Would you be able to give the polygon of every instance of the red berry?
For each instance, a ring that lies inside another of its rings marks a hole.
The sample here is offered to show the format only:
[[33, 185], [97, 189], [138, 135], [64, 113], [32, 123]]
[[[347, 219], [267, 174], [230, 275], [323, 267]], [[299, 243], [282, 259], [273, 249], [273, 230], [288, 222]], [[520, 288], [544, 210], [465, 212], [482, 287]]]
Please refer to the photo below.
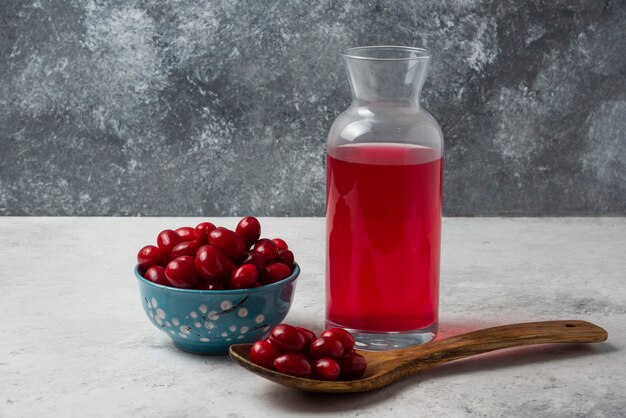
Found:
[[198, 242], [194, 240], [189, 241], [184, 241], [175, 246], [171, 251], [170, 256], [173, 259], [185, 255], [195, 257], [199, 246]]
[[355, 342], [355, 340], [351, 333], [342, 328], [331, 328], [324, 331], [321, 335], [321, 337], [331, 339], [335, 339], [342, 343], [343, 347], [346, 352], [353, 349]]
[[340, 374], [340, 367], [336, 360], [329, 358], [319, 358], [314, 361], [312, 366], [313, 372], [314, 377], [321, 380], [332, 381], [337, 380]]
[[160, 285], [167, 286], [171, 286], [165, 275], [165, 268], [158, 266], [152, 266], [145, 272], [144, 278], [150, 281]]
[[208, 242], [216, 248], [226, 257], [233, 260], [242, 255], [245, 250], [245, 245], [243, 239], [233, 231], [227, 229], [219, 226], [208, 234]]
[[169, 256], [173, 248], [183, 240], [174, 230], [167, 229], [160, 232], [157, 238], [157, 244], [158, 248], [163, 256]]
[[229, 279], [229, 289], [241, 289], [253, 287], [258, 277], [258, 273], [254, 265], [250, 264], [244, 264], [236, 269], [232, 274]]
[[243, 254], [238, 260], [238, 265], [251, 264], [256, 267], [259, 272], [265, 267], [265, 260], [260, 254], [253, 251], [250, 251]]
[[302, 334], [305, 339], [305, 348], [308, 348], [313, 341], [317, 339], [317, 338], [314, 332], [306, 328], [296, 326], [295, 328], [297, 329], [300, 334]]
[[249, 248], [259, 239], [261, 231], [261, 227], [259, 221], [255, 217], [249, 216], [240, 220], [236, 228], [236, 233], [244, 240], [246, 248]]
[[195, 240], [194, 232], [194, 228], [190, 227], [181, 227], [175, 230], [175, 232], [180, 236], [183, 241], [188, 241]]
[[137, 262], [139, 266], [140, 272], [146, 272], [149, 268], [153, 266], [157, 266], [162, 264], [162, 257], [161, 253], [157, 247], [152, 245], [147, 245], [140, 249], [137, 255]]
[[309, 348], [309, 352], [314, 358], [331, 357], [337, 358], [341, 357], [344, 353], [344, 348], [341, 343], [341, 342], [335, 339], [328, 339], [323, 337], [317, 339], [310, 344]]
[[299, 333], [295, 327], [285, 324], [279, 324], [272, 329], [269, 336], [269, 341], [278, 349], [284, 352], [299, 352], [303, 350], [305, 346], [305, 339], [303, 335]]
[[251, 348], [250, 353], [250, 360], [254, 363], [262, 367], [270, 369], [274, 369], [274, 362], [275, 358], [282, 354], [267, 340], [259, 340], [254, 343]]
[[166, 277], [172, 286], [180, 288], [190, 288], [195, 286], [197, 282], [197, 274], [194, 265], [194, 258], [190, 256], [181, 256], [171, 261], [167, 266], [165, 272]]
[[268, 265], [262, 270], [260, 282], [263, 284], [269, 284], [277, 282], [286, 278], [291, 275], [291, 270], [286, 265], [279, 263], [273, 263]]
[[236, 269], [237, 267], [231, 260], [227, 258], [223, 258], [224, 262], [224, 270], [222, 274], [222, 278], [227, 282], [228, 282], [228, 280]]
[[312, 370], [311, 365], [304, 355], [297, 353], [288, 353], [278, 356], [274, 361], [274, 366], [275, 370], [281, 373], [298, 377], [303, 377], [307, 378], [311, 376]]
[[283, 250], [287, 250], [288, 249], [288, 245], [287, 244], [283, 239], [279, 238], [275, 238], [271, 240], [275, 243], [275, 244], [277, 248], [277, 251]]
[[291, 269], [293, 268], [294, 260], [294, 256], [293, 254], [290, 250], [286, 249], [284, 250], [280, 250], [278, 251], [278, 255], [276, 261], [277, 262], [284, 264], [290, 268]]
[[341, 370], [340, 375], [342, 379], [347, 380], [353, 380], [361, 378], [365, 372], [367, 365], [365, 358], [359, 354], [353, 351], [341, 357], [338, 362]]
[[256, 242], [254, 246], [254, 251], [262, 255], [267, 264], [268, 263], [272, 262], [276, 259], [277, 255], [277, 250], [276, 245], [271, 239], [264, 238]]
[[201, 245], [207, 244], [208, 236], [209, 233], [216, 228], [215, 225], [209, 222], [203, 222], [199, 224], [194, 228], [194, 239]]
[[195, 260], [195, 267], [198, 274], [204, 279], [210, 281], [216, 281], [220, 279], [224, 270], [224, 259], [218, 250], [208, 244], [198, 249]]

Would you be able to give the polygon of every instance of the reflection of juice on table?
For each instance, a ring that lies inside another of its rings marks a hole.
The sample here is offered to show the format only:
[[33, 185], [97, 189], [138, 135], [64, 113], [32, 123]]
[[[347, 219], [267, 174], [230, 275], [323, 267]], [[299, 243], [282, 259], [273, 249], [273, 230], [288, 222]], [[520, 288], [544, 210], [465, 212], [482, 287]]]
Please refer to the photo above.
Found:
[[326, 281], [327, 319], [330, 324], [365, 331], [407, 331], [425, 328], [437, 321], [438, 303], [440, 234], [441, 229], [442, 160], [438, 152], [430, 148], [407, 144], [370, 143], [342, 145], [328, 150], [327, 165], [327, 262]]

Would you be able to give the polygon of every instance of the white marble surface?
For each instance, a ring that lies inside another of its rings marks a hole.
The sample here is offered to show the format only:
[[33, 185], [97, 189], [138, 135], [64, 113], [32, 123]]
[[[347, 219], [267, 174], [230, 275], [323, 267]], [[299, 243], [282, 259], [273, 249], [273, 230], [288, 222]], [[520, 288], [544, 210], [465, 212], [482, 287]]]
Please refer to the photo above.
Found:
[[[242, 370], [226, 357], [200, 357], [177, 351], [166, 336], [152, 327], [142, 312], [137, 287], [131, 271], [136, 250], [153, 239], [160, 229], [198, 223], [199, 219], [151, 218], [0, 218], [0, 417], [134, 416], [188, 417], [195, 416], [240, 417], [334, 415], [368, 417], [393, 416], [517, 416], [626, 416], [626, 367], [626, 218], [582, 219], [445, 219], [442, 264], [441, 330], [443, 336], [503, 323], [555, 319], [586, 319], [607, 328], [610, 340], [593, 346], [546, 346], [511, 350], [448, 364], [373, 393], [331, 396], [300, 393], [280, 387]], [[262, 219], [264, 235], [284, 237], [291, 245], [303, 269], [292, 310], [286, 321], [320, 330], [323, 324], [324, 222], [319, 218]], [[216, 222], [232, 228], [236, 220], [225, 218]]]

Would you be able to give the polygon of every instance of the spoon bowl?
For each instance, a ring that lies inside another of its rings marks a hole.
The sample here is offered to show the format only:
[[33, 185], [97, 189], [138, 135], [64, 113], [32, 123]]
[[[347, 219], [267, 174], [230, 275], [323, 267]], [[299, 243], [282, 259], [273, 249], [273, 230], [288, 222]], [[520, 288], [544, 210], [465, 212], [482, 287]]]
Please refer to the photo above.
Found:
[[284, 386], [310, 392], [332, 392], [337, 393], [370, 391], [384, 387], [427, 368], [455, 360], [500, 349], [536, 344], [561, 343], [589, 343], [606, 341], [608, 333], [602, 328], [589, 322], [576, 320], [562, 320], [504, 325], [463, 334], [422, 345], [398, 350], [375, 352], [356, 350], [367, 360], [367, 368], [363, 377], [357, 380], [343, 381], [326, 381], [295, 377], [262, 367], [252, 362], [249, 356], [252, 344], [238, 344], [230, 346], [230, 356], [239, 365], [256, 374]]

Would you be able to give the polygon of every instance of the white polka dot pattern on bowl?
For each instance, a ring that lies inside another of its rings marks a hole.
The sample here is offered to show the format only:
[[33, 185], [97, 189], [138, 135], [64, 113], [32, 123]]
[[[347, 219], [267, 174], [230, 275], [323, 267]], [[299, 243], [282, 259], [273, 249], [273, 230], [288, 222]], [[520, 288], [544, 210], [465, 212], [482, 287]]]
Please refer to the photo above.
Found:
[[[150, 320], [164, 332], [176, 338], [189, 339], [200, 342], [207, 343], [213, 341], [226, 341], [243, 340], [248, 332], [260, 330], [264, 332], [268, 331], [270, 327], [265, 322], [265, 315], [251, 313], [248, 307], [243, 306], [248, 298], [248, 296], [238, 301], [226, 300], [219, 301], [219, 309], [210, 310], [217, 307], [206, 304], [199, 304], [194, 311], [177, 312], [173, 313], [182, 316], [175, 317], [166, 311], [168, 305], [167, 301], [160, 304], [156, 297], [145, 298], [145, 308]], [[247, 325], [240, 326], [242, 321], [247, 321]]]

